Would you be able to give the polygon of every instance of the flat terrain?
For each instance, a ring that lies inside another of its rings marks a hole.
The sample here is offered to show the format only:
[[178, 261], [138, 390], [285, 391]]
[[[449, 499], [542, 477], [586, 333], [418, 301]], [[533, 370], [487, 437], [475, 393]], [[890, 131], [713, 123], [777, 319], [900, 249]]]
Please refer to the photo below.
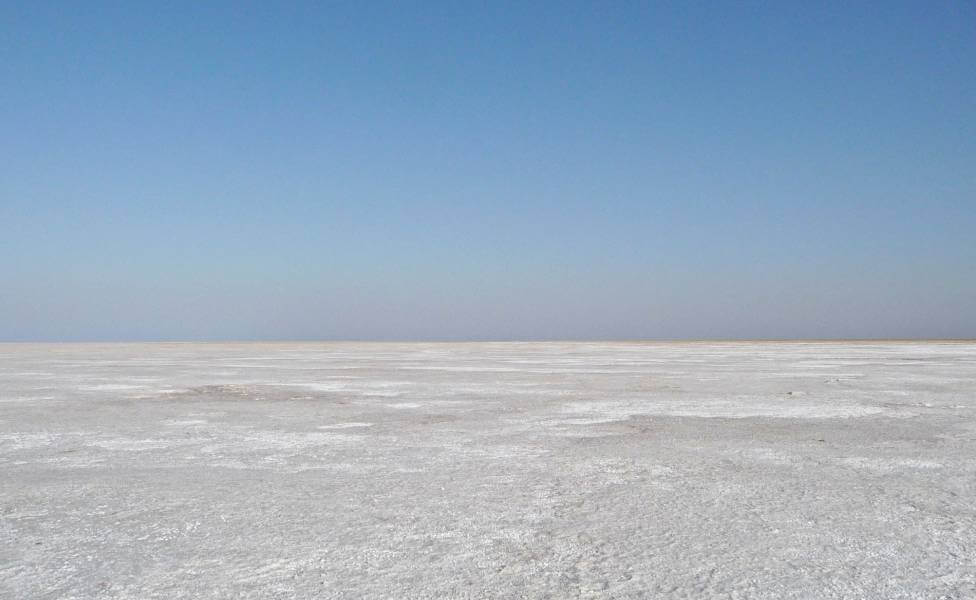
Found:
[[25, 598], [976, 598], [976, 343], [856, 343], [132, 344], [0, 345], [0, 598]]

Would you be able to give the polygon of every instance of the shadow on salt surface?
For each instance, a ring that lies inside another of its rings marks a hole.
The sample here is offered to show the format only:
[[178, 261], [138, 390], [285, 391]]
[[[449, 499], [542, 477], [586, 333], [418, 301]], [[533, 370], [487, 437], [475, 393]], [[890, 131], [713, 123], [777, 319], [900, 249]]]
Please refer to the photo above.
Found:
[[791, 399], [778, 402], [764, 402], [752, 400], [726, 400], [704, 399], [700, 400], [664, 401], [581, 401], [568, 403], [562, 408], [563, 413], [584, 414], [595, 414], [610, 420], [622, 420], [632, 416], [652, 414], [656, 415], [710, 418], [752, 418], [757, 417], [814, 419], [859, 417], [887, 412], [881, 407], [853, 404], [797, 402]]

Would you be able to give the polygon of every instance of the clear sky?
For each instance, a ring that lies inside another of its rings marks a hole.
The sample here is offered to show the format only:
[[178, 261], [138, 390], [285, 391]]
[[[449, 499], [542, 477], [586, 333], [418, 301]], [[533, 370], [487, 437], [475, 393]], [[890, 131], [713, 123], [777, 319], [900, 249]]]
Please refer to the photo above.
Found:
[[0, 340], [257, 339], [480, 339], [898, 337], [976, 337], [976, 2], [623, 2], [479, 3], [125, 2], [5, 2], [0, 5]]

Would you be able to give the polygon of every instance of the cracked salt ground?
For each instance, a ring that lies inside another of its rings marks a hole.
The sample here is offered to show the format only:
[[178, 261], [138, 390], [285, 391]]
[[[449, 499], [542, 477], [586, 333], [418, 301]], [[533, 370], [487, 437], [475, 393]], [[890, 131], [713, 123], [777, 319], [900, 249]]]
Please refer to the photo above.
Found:
[[0, 345], [0, 598], [974, 598], [976, 592], [976, 343], [366, 344], [290, 344]]

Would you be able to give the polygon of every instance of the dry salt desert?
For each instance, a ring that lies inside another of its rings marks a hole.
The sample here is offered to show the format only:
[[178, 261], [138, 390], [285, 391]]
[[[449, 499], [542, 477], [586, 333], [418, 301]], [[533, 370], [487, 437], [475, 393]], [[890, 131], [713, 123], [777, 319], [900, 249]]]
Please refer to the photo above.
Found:
[[57, 598], [976, 598], [976, 344], [932, 342], [794, 343], [176, 344], [0, 345], [0, 598]]

